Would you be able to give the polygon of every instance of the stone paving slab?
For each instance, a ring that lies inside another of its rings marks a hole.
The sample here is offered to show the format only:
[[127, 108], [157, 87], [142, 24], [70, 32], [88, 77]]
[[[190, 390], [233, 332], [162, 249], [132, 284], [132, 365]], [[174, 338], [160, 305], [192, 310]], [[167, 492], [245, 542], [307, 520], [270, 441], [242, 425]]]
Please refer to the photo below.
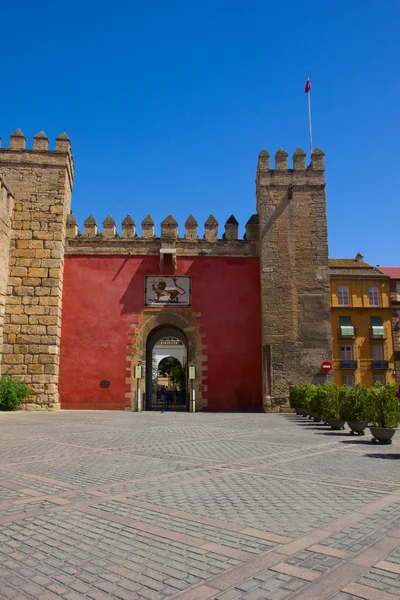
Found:
[[351, 437], [347, 431], [333, 432], [295, 415], [181, 414], [63, 411], [56, 413], [0, 413], [0, 600], [108, 599], [255, 600], [392, 600], [400, 597], [400, 433], [391, 446], [371, 445], [366, 437]]

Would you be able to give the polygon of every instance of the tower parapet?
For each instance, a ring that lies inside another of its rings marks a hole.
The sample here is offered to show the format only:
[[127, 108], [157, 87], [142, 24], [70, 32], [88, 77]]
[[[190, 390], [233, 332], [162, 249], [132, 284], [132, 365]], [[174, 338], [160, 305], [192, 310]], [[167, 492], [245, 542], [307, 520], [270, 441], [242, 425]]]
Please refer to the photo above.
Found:
[[26, 146], [26, 138], [21, 129], [17, 129], [14, 133], [10, 135], [10, 150], [24, 150]]
[[311, 156], [311, 163], [310, 168], [315, 171], [324, 171], [325, 168], [324, 163], [324, 159], [325, 155], [323, 151], [317, 147], [318, 148], [315, 148]]
[[281, 148], [276, 152], [275, 157], [275, 169], [282, 171], [280, 170], [286, 171], [288, 168], [288, 153], [283, 149]]
[[56, 151], [65, 152], [69, 152], [71, 151], [71, 147], [70, 140], [67, 134], [63, 133], [57, 137], [56, 140]]
[[49, 141], [46, 134], [42, 131], [40, 132], [34, 136], [33, 140], [33, 150], [42, 151], [47, 151], [48, 149], [48, 145]]
[[302, 148], [298, 147], [294, 153], [293, 156], [293, 169], [296, 170], [305, 170], [306, 168], [306, 154]]

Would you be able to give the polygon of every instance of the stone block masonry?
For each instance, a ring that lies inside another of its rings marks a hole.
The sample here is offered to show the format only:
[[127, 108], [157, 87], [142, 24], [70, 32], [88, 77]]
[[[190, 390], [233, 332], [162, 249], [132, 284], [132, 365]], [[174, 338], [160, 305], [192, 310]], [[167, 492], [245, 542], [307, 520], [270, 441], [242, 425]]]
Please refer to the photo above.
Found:
[[1, 364], [1, 351], [3, 340], [3, 335], [4, 315], [9, 267], [10, 242], [11, 236], [11, 219], [14, 206], [14, 199], [12, 191], [0, 176], [0, 366]]
[[[28, 383], [33, 391], [29, 406], [33, 408], [59, 409], [58, 385], [64, 252], [66, 229], [66, 218], [69, 213], [73, 178], [73, 162], [69, 138], [64, 134], [56, 138], [55, 150], [49, 150], [47, 136], [42, 132], [34, 136], [33, 149], [26, 149], [26, 140], [22, 131], [18, 130], [10, 138], [10, 148], [0, 148], [0, 174], [15, 193], [15, 201], [11, 219], [11, 234], [9, 258], [9, 272], [5, 300], [1, 373], [11, 375]], [[5, 232], [2, 243], [7, 244]]]
[[282, 148], [275, 154], [275, 169], [270, 169], [270, 156], [264, 149], [259, 156], [256, 184], [257, 208], [259, 217], [261, 285], [262, 291], [262, 310], [264, 393], [264, 405], [267, 410], [279, 410], [280, 404], [285, 404], [290, 387], [303, 382], [324, 383], [324, 376], [320, 367], [322, 360], [331, 360], [331, 334], [329, 278], [325, 189], [324, 153], [316, 148], [311, 156], [311, 164], [306, 168], [304, 151], [298, 148], [293, 157], [293, 169], [288, 169], [288, 155]]

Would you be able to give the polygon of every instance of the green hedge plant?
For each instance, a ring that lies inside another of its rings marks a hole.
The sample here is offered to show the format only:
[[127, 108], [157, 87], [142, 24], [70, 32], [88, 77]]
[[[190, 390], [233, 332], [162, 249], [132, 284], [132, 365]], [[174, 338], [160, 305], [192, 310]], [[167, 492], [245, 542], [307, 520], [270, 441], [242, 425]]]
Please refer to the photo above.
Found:
[[340, 411], [340, 418], [347, 421], [358, 423], [368, 421], [368, 409], [370, 401], [371, 390], [363, 384], [358, 384], [348, 390], [344, 397]]
[[323, 405], [324, 404], [327, 392], [326, 390], [327, 386], [319, 385], [313, 385], [313, 391], [312, 396], [310, 402], [310, 410], [313, 416], [317, 415], [321, 416]]
[[293, 387], [290, 391], [289, 399], [291, 408], [296, 409], [301, 408], [309, 410], [311, 400], [315, 392], [314, 388], [317, 386], [306, 384], [302, 384]]
[[10, 377], [0, 377], [0, 411], [9, 411], [16, 410], [24, 403], [31, 392], [27, 384], [23, 382], [15, 380]]
[[400, 423], [400, 408], [399, 401], [395, 394], [397, 390], [396, 385], [392, 384], [383, 386], [379, 383], [377, 383], [374, 388], [369, 390], [369, 396], [367, 414], [367, 420], [374, 423], [376, 427], [385, 428], [397, 428]]
[[339, 387], [334, 384], [330, 384], [322, 386], [321, 395], [322, 393], [321, 406], [321, 411], [320, 413], [324, 420], [333, 419], [344, 419], [341, 416], [341, 409], [346, 397], [348, 390], [346, 387]]

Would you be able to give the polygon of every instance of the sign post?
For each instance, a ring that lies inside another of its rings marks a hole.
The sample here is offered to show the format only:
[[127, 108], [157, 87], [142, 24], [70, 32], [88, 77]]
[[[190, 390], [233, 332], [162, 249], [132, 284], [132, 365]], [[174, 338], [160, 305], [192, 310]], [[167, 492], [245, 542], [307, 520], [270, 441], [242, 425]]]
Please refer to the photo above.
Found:
[[189, 366], [189, 379], [191, 382], [191, 412], [195, 413], [195, 395], [194, 382], [196, 374], [196, 370], [195, 367], [191, 366], [190, 368]]
[[332, 369], [332, 363], [329, 361], [323, 361], [321, 365], [321, 369], [325, 374], [325, 386], [327, 383], [328, 375], [329, 373]]
[[140, 366], [135, 366], [136, 389], [136, 411], [139, 412], [142, 410], [141, 402], [140, 385], [140, 380], [142, 377], [142, 367]]

